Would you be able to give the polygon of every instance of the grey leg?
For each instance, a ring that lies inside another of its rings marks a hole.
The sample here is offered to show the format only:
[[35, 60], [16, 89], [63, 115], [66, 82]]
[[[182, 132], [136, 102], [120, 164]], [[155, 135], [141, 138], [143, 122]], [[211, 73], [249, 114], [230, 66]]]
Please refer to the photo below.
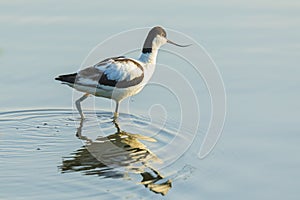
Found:
[[119, 113], [118, 114], [119, 103], [120, 102], [116, 101], [116, 106], [114, 114], [114, 118], [116, 119], [118, 117]]
[[81, 104], [79, 104], [89, 96], [89, 94], [87, 93], [85, 94], [77, 100], [76, 100], [75, 104], [77, 109], [78, 110], [82, 120], [83, 118], [84, 120], [84, 115], [81, 108]]
[[85, 119], [81, 119], [80, 122], [80, 124], [78, 128], [77, 129], [76, 135], [79, 139], [87, 141], [92, 143], [92, 140], [87, 137], [88, 136], [84, 136], [82, 135], [82, 131], [84, 120]]

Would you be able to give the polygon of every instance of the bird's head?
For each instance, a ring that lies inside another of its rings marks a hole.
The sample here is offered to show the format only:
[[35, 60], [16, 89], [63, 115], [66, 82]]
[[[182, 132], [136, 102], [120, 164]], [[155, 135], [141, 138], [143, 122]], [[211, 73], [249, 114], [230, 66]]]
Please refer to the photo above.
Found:
[[167, 39], [167, 35], [165, 30], [161, 27], [160, 26], [156, 26], [150, 30], [145, 41], [143, 48], [143, 53], [151, 53], [153, 49], [157, 50], [158, 49], [163, 45], [167, 43], [173, 44], [173, 45], [181, 47], [186, 47], [191, 45], [180, 45], [176, 43], [171, 41], [172, 40]]

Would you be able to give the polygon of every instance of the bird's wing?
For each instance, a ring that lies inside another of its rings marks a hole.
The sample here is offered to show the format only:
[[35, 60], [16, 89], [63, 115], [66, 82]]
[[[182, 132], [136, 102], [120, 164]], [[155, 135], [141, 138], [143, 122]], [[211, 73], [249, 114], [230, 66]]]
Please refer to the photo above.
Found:
[[139, 84], [143, 80], [144, 76], [143, 68], [140, 62], [133, 59], [122, 57], [112, 57], [114, 58], [109, 58], [102, 61], [91, 67], [89, 67], [78, 72], [76, 79], [76, 84], [87, 85], [95, 87], [108, 86], [120, 88], [125, 88]]

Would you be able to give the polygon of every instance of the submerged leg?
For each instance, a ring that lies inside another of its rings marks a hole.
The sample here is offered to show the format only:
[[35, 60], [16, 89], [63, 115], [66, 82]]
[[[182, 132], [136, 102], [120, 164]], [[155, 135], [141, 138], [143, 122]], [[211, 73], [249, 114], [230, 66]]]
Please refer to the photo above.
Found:
[[113, 121], [112, 121], [114, 124], [117, 130], [117, 133], [121, 133], [121, 130], [119, 126], [117, 118], [114, 117]]
[[81, 119], [84, 119], [84, 115], [81, 108], [81, 104], [79, 104], [89, 96], [89, 94], [87, 93], [85, 94], [77, 100], [76, 100], [75, 104], [78, 111], [81, 117]]
[[118, 114], [119, 103], [120, 102], [116, 101], [116, 106], [114, 114], [114, 118], [116, 119], [118, 117], [119, 113]]

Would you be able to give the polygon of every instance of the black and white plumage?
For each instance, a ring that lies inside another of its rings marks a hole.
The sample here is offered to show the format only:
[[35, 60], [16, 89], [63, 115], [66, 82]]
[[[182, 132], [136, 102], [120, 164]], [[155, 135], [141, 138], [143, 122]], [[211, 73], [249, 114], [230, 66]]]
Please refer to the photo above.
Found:
[[76, 106], [82, 118], [85, 118], [81, 109], [80, 102], [87, 98], [90, 94], [95, 96], [108, 98], [116, 101], [116, 107], [114, 116], [117, 117], [119, 104], [124, 98], [134, 95], [141, 91], [153, 74], [155, 67], [158, 50], [163, 44], [168, 43], [183, 47], [187, 46], [179, 45], [171, 41], [166, 38], [166, 31], [160, 27], [155, 27], [150, 30], [144, 44], [142, 54], [138, 60], [121, 56], [108, 58], [94, 65], [79, 71], [80, 72], [65, 75], [61, 75], [56, 78], [55, 79], [77, 90], [85, 93], [81, 98], [76, 101]]

